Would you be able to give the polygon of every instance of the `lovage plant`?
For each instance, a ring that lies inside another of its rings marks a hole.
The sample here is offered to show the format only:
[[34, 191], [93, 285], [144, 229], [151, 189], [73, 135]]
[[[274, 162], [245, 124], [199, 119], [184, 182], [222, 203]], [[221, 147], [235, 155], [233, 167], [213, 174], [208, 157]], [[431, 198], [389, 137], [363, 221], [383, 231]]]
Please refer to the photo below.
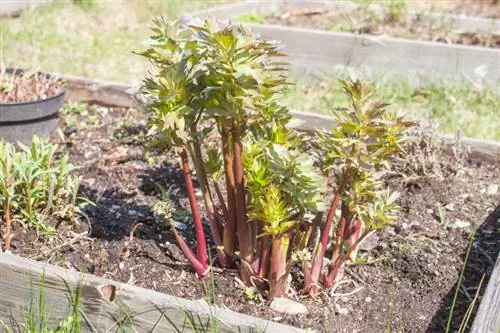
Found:
[[[319, 143], [316, 148], [319, 152], [323, 173], [330, 180], [329, 184], [334, 193], [321, 234], [320, 241], [316, 244], [313, 258], [303, 262], [305, 289], [313, 296], [317, 295], [319, 283], [326, 287], [331, 287], [336, 279], [342, 266], [350, 259], [354, 260], [359, 244], [375, 230], [384, 228], [395, 219], [397, 193], [391, 193], [383, 189], [380, 179], [383, 170], [390, 168], [391, 158], [402, 149], [401, 145], [405, 138], [403, 134], [413, 123], [404, 120], [400, 113], [387, 110], [387, 104], [373, 100], [369, 87], [357, 81], [340, 81], [350, 99], [351, 107], [347, 109], [337, 109], [333, 111], [337, 125], [330, 131], [318, 133]], [[341, 215], [336, 220], [332, 252], [328, 264], [324, 266], [324, 258], [329, 241], [329, 235], [334, 223], [338, 209]]]
[[283, 294], [286, 289], [287, 275], [291, 266], [292, 239], [299, 224], [311, 209], [316, 209], [320, 201], [315, 198], [322, 182], [307, 158], [292, 147], [296, 140], [287, 126], [290, 119], [289, 111], [276, 101], [285, 84], [284, 67], [279, 60], [281, 55], [276, 44], [256, 37], [242, 26], [223, 25], [211, 20], [186, 23], [156, 20], [150, 48], [141, 54], [151, 60], [156, 70], [144, 81], [143, 92], [152, 99], [149, 106], [152, 111], [152, 130], [161, 145], [173, 147], [178, 152], [182, 165], [196, 232], [197, 249], [194, 254], [172, 224], [172, 230], [181, 248], [199, 276], [206, 276], [209, 271], [205, 238], [198, 204], [191, 176], [191, 160], [199, 182], [213, 240], [217, 248], [218, 262], [221, 267], [233, 266], [238, 258], [242, 280], [249, 285], [262, 282], [270, 286], [273, 294]]
[[[278, 102], [287, 82], [282, 56], [275, 43], [255, 37], [245, 27], [217, 23], [212, 20], [170, 23], [160, 19], [155, 21], [150, 47], [140, 54], [152, 61], [153, 69], [145, 80], [142, 89], [151, 112], [151, 132], [158, 146], [174, 148], [179, 156], [187, 189], [196, 237], [197, 249], [193, 251], [170, 220], [166, 219], [183, 252], [199, 276], [209, 276], [206, 238], [192, 177], [193, 168], [200, 186], [205, 211], [209, 221], [212, 238], [217, 250], [217, 262], [222, 267], [239, 266], [241, 280], [247, 285], [267, 290], [269, 297], [283, 296], [289, 288], [290, 271], [296, 261], [302, 261], [306, 287], [312, 295], [317, 294], [317, 284], [331, 285], [344, 262], [355, 253], [355, 248], [371, 231], [390, 221], [395, 196], [383, 197], [374, 173], [399, 146], [399, 135], [406, 125], [401, 119], [384, 113], [384, 104], [369, 103], [359, 83], [344, 83], [353, 101], [353, 111], [337, 113], [340, 127], [320, 136], [322, 143], [319, 148], [324, 158], [322, 164], [325, 177], [310, 157], [301, 150], [302, 137], [291, 128], [291, 116], [289, 110]], [[323, 262], [339, 201], [343, 212], [337, 227], [333, 256], [328, 271], [323, 270]], [[329, 188], [336, 193], [325, 223], [323, 223], [324, 199], [327, 190], [328, 179], [333, 181]]]

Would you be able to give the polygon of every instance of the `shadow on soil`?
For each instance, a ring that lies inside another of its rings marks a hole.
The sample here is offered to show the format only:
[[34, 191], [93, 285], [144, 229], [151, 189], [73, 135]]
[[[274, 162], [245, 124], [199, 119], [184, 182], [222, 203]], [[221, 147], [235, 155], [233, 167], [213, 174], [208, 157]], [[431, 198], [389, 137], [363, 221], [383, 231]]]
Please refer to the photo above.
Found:
[[[452, 327], [451, 332], [458, 330], [467, 310], [476, 294], [478, 287], [484, 274], [484, 280], [473, 312], [468, 323], [468, 330], [472, 324], [482, 296], [484, 292], [496, 261], [500, 244], [500, 204], [492, 211], [484, 222], [478, 227], [473, 245], [469, 254], [467, 266], [465, 270], [458, 297], [456, 307], [453, 313]], [[429, 333], [440, 333], [445, 332], [447, 323], [456, 289], [457, 279], [455, 285], [441, 301], [440, 308], [433, 318], [430, 325], [425, 332]], [[462, 260], [465, 259], [466, 253], [462, 253]]]
[[[86, 207], [84, 211], [88, 218], [91, 237], [113, 243], [121, 243], [133, 238], [143, 241], [154, 241], [155, 247], [162, 254], [153, 257], [146, 253], [135, 253], [136, 256], [146, 255], [150, 259], [158, 263], [167, 265], [175, 269], [191, 271], [191, 266], [178, 263], [182, 256], [177, 247], [176, 241], [168, 227], [161, 221], [155, 218], [152, 208], [161, 196], [159, 185], [170, 192], [170, 200], [177, 211], [186, 212], [189, 207], [184, 200], [187, 196], [184, 184], [184, 178], [178, 165], [166, 163], [161, 166], [148, 168], [141, 170], [139, 175], [140, 185], [138, 189], [130, 192], [124, 189], [121, 183], [110, 183], [105, 190], [99, 193], [93, 188], [81, 186], [79, 193], [97, 204]], [[188, 227], [182, 227], [193, 224], [183, 222], [188, 222], [188, 215], [184, 221], [178, 224], [178, 229], [194, 250], [195, 246], [195, 237], [194, 230]], [[164, 246], [169, 243], [175, 246]], [[163, 258], [160, 263], [159, 258]]]

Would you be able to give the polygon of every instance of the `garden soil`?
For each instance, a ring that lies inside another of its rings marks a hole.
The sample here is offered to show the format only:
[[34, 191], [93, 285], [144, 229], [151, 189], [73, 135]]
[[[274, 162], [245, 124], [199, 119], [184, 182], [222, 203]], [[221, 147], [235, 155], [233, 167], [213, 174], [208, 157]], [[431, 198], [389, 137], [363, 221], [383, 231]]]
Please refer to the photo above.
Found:
[[[54, 235], [41, 235], [15, 227], [12, 252], [25, 257], [52, 263], [67, 268], [191, 299], [211, 298], [221, 307], [283, 323], [324, 332], [386, 332], [389, 326], [392, 332], [443, 332], [472, 229], [478, 229], [460, 289], [457, 306], [453, 318], [453, 326], [457, 328], [475, 294], [482, 296], [500, 246], [500, 194], [498, 190], [500, 170], [499, 161], [485, 161], [469, 156], [437, 152], [435, 166], [425, 175], [412, 175], [404, 170], [413, 168], [401, 161], [400, 170], [387, 175], [386, 182], [389, 187], [402, 193], [399, 202], [402, 208], [397, 224], [376, 234], [364, 244], [359, 254], [360, 263], [347, 267], [341, 281], [331, 290], [323, 290], [316, 299], [299, 296], [300, 285], [296, 285], [288, 297], [307, 306], [309, 314], [290, 316], [272, 312], [265, 300], [246, 301], [235, 270], [214, 270], [211, 279], [203, 281], [197, 278], [177, 246], [172, 234], [164, 224], [155, 220], [150, 208], [161, 199], [157, 184], [169, 189], [171, 200], [180, 207], [189, 208], [177, 157], [171, 152], [158, 154], [146, 152], [146, 117], [139, 110], [90, 106], [81, 115], [66, 115], [60, 128], [51, 140], [59, 143], [61, 151], [69, 154], [71, 162], [77, 166], [81, 181], [80, 195], [94, 201], [97, 205], [84, 208], [85, 215], [75, 227], [62, 222]], [[179, 224], [185, 237], [195, 239], [189, 224]], [[484, 275], [483, 288], [476, 289]]]

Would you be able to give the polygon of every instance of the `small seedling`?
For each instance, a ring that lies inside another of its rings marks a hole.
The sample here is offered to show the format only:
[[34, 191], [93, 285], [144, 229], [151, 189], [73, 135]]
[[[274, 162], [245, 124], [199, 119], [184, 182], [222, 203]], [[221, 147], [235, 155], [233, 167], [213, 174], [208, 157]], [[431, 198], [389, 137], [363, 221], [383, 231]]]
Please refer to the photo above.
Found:
[[436, 209], [436, 214], [439, 220], [439, 222], [442, 226], [446, 226], [446, 210], [444, 206], [438, 205]]
[[54, 231], [53, 226], [47, 223], [53, 218], [65, 219], [75, 222], [79, 203], [77, 199], [78, 183], [78, 178], [74, 173], [75, 167], [68, 162], [68, 156], [56, 157], [57, 146], [51, 144], [38, 137], [33, 137], [31, 146], [18, 145], [18, 150], [11, 144], [0, 141], [0, 215], [5, 223], [5, 231], [4, 236], [6, 249], [10, 247], [11, 225], [14, 220], [26, 227], [34, 228], [38, 231], [45, 233]]

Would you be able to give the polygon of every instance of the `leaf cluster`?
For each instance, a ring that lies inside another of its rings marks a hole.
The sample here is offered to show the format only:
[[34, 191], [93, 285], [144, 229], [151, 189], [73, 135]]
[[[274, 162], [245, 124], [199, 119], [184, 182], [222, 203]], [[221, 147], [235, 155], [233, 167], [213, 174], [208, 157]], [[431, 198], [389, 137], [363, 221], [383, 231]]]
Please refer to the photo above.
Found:
[[316, 148], [322, 153], [322, 166], [326, 175], [333, 178], [336, 189], [343, 192], [345, 200], [349, 201], [349, 211], [360, 216], [366, 228], [382, 228], [394, 219], [393, 211], [397, 210], [395, 202], [398, 197], [397, 193], [391, 194], [382, 189], [380, 178], [382, 171], [390, 169], [391, 165], [391, 159], [399, 152], [403, 150], [402, 144], [406, 139], [404, 132], [414, 124], [405, 120], [404, 115], [399, 112], [386, 109], [388, 104], [374, 100], [370, 88], [358, 80], [355, 81], [340, 81], [350, 100], [351, 107], [347, 109], [337, 109], [333, 112], [336, 122], [336, 126], [327, 132], [318, 132], [319, 143]]

